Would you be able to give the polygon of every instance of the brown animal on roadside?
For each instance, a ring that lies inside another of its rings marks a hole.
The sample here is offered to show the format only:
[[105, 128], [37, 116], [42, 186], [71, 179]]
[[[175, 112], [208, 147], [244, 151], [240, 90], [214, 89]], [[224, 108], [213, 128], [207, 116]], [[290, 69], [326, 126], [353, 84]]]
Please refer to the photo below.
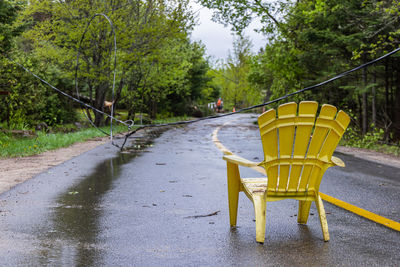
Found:
[[115, 100], [111, 102], [109, 101], [104, 101], [104, 108], [108, 108], [110, 111], [111, 113], [111, 108], [115, 101]]

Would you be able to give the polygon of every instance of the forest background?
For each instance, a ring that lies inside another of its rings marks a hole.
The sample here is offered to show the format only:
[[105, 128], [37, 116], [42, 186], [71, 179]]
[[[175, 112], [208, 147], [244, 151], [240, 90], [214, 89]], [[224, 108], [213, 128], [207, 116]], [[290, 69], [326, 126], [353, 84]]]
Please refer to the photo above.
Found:
[[[379, 57], [399, 47], [400, 39], [400, 1], [348, 0], [247, 1], [241, 0], [197, 0], [200, 4], [213, 10], [215, 20], [231, 27], [236, 36], [231, 53], [226, 60], [214, 61], [207, 57], [204, 45], [200, 42], [193, 42], [190, 37], [197, 17], [188, 0], [150, 0], [146, 1], [128, 0], [103, 1], [99, 0], [32, 0], [28, 1], [2, 0], [0, 6], [0, 148], [6, 148], [16, 130], [52, 129], [76, 123], [82, 115], [79, 104], [58, 93], [14, 63], [18, 62], [67, 94], [77, 97], [99, 110], [111, 113], [106, 101], [111, 101], [114, 70], [116, 77], [114, 103], [117, 115], [122, 120], [137, 120], [145, 115], [146, 121], [176, 116], [202, 116], [210, 114], [209, 104], [222, 96], [225, 110], [238, 109], [268, 101], [328, 79], [339, 73]], [[290, 98], [284, 101], [312, 100], [333, 104], [351, 115], [352, 123], [344, 139], [348, 145], [371, 148], [382, 147], [395, 154], [399, 154], [400, 128], [400, 53], [320, 88]], [[243, 35], [243, 31], [255, 17], [263, 25], [258, 30], [266, 36], [266, 45], [256, 54], [251, 53], [251, 40]], [[103, 114], [86, 110], [86, 114], [96, 126], [108, 125], [109, 121]], [[114, 64], [114, 39], [109, 22], [101, 16], [92, 17], [100, 12], [111, 18], [117, 39], [117, 65]], [[81, 52], [76, 73], [78, 48]], [[77, 78], [79, 93], [75, 89], [75, 78]]]

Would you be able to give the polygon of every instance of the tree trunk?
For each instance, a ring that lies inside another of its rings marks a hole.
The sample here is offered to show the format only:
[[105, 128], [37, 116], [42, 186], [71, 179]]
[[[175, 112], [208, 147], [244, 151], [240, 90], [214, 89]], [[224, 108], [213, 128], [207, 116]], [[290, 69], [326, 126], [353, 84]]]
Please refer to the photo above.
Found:
[[389, 70], [388, 65], [389, 63], [387, 59], [385, 62], [385, 110], [386, 114], [389, 114]]
[[268, 102], [269, 101], [272, 94], [271, 89], [271, 87], [269, 86], [266, 91], [265, 98], [264, 97], [264, 102]]
[[396, 90], [394, 102], [392, 108], [392, 109], [394, 112], [393, 121], [394, 119], [394, 135], [395, 141], [396, 141], [400, 140], [400, 67], [398, 66], [396, 66]]
[[131, 106], [130, 108], [129, 106], [128, 113], [128, 117], [126, 117], [130, 120], [134, 121], [135, 119], [136, 109]]
[[124, 79], [122, 78], [119, 83], [117, 90], [115, 93], [114, 98], [113, 109], [113, 113], [115, 113], [115, 109], [117, 105], [117, 104], [121, 97], [121, 93], [124, 85], [125, 85]]
[[394, 110], [395, 108], [395, 116], [394, 121], [395, 119], [394, 131], [394, 135], [395, 141], [399, 141], [400, 139], [400, 85], [397, 86], [396, 100]]
[[153, 99], [151, 100], [150, 109], [150, 117], [151, 119], [155, 119], [156, 118], [157, 110], [157, 101]]
[[[90, 81], [88, 82], [89, 90], [89, 100], [88, 104], [92, 106], [93, 107], [94, 107], [94, 103], [92, 94], [93, 88], [93, 87]], [[88, 108], [85, 109], [87, 117], [90, 121], [93, 121], [91, 113], [92, 109]]]
[[[103, 84], [105, 83], [101, 84], [96, 88], [96, 94], [95, 103], [94, 107], [99, 110], [102, 111], [104, 111], [104, 104], [106, 92], [107, 84]], [[104, 118], [103, 120], [104, 115], [102, 113], [96, 112], [95, 113], [94, 125], [98, 127], [99, 127], [104, 125]]]
[[360, 128], [361, 130], [362, 126], [362, 122], [363, 124], [362, 117], [362, 103], [360, 94], [357, 94], [358, 108], [358, 125]]
[[[372, 104], [371, 102], [372, 110], [372, 122], [375, 128], [376, 126], [376, 89], [375, 85], [372, 88]], [[376, 75], [374, 72], [374, 78], [373, 80], [374, 84], [376, 84]]]
[[394, 116], [394, 83], [395, 85], [394, 78], [394, 74], [396, 70], [395, 66], [393, 61], [390, 62], [392, 62], [390, 75], [389, 92], [389, 105], [390, 111], [389, 115], [393, 120]]
[[[362, 134], [364, 135], [367, 133], [368, 129], [368, 119], [367, 110], [368, 112], [367, 105], [367, 92], [364, 91], [362, 94]], [[365, 68], [363, 68], [362, 77], [363, 75], [363, 83], [366, 88], [367, 85], [367, 69]]]
[[7, 112], [6, 116], [7, 118], [6, 117], [7, 121], [7, 127], [10, 128], [10, 104], [11, 100], [10, 102], [8, 95], [6, 98]]

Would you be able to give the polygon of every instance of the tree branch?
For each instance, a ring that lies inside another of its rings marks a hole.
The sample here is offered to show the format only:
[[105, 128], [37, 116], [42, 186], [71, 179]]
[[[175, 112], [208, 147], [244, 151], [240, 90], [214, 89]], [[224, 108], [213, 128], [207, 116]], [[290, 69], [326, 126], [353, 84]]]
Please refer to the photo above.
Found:
[[273, 16], [271, 14], [268, 9], [263, 6], [260, 0], [255, 0], [255, 4], [264, 11], [271, 20], [275, 23], [278, 28], [281, 28], [281, 23]]

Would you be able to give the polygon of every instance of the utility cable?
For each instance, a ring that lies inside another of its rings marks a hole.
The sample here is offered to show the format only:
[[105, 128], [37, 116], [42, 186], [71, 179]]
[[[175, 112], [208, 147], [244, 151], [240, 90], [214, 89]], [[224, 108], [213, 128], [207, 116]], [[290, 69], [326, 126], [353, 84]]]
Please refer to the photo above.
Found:
[[[269, 105], [278, 102], [287, 98], [316, 88], [327, 84], [344, 77], [358, 70], [365, 68], [382, 60], [400, 51], [400, 47], [374, 60], [370, 61], [355, 68], [346, 71], [339, 74], [332, 78], [322, 82], [299, 90], [285, 95], [273, 100], [268, 101], [261, 104], [255, 105], [237, 110], [236, 112], [231, 112], [219, 115], [216, 115], [200, 118], [193, 120], [183, 121], [168, 123], [160, 124], [136, 125], [139, 127], [125, 135], [125, 139], [121, 147], [116, 144], [112, 144], [118, 147], [122, 150], [128, 138], [139, 130], [149, 128], [170, 126], [188, 124], [198, 122], [203, 120], [219, 118], [236, 114], [253, 109]], [[66, 93], [52, 85], [48, 82], [32, 72], [26, 68], [22, 65], [7, 57], [11, 61], [50, 87], [63, 95], [84, 106], [102, 114], [117, 122], [121, 123], [125, 125], [130, 129], [133, 125], [133, 121], [129, 120], [131, 123], [124, 122], [118, 119], [113, 116], [95, 108], [72, 96]]]
[[[117, 48], [116, 35], [113, 22], [111, 20], [108, 16], [102, 13], [97, 13], [91, 17], [87, 24], [85, 29], [81, 37], [78, 47], [76, 63], [75, 72], [75, 88], [78, 99], [79, 99], [78, 75], [79, 65], [79, 60], [81, 51], [82, 43], [87, 32], [92, 22], [96, 17], [101, 16], [105, 18], [108, 22], [111, 28], [111, 32], [113, 36], [113, 40], [114, 50], [113, 48], [114, 56], [113, 78], [112, 87], [112, 97], [110, 111], [110, 124], [110, 132], [109, 136], [112, 144], [113, 142], [113, 136], [114, 102], [115, 81], [116, 77], [117, 55]], [[85, 116], [90, 123], [94, 127], [108, 136], [108, 133], [97, 127], [85, 112], [83, 112]]]
[[124, 121], [122, 121], [116, 118], [111, 116], [111, 115], [96, 108], [72, 96], [59, 89], [40, 77], [27, 68], [25, 67], [21, 64], [8, 57], [5, 57], [9, 60], [20, 67], [27, 72], [39, 80], [43, 83], [47, 85], [54, 90], [58, 92], [64, 96], [80, 104], [81, 105], [91, 109], [108, 117], [118, 122], [119, 123], [126, 125], [127, 127], [131, 127], [133, 123], [128, 123]]
[[282, 96], [273, 100], [268, 101], [261, 104], [255, 105], [240, 109], [234, 112], [231, 112], [219, 115], [215, 115], [196, 119], [195, 120], [183, 121], [161, 124], [137, 125], [140, 127], [136, 129], [125, 135], [125, 139], [121, 147], [121, 151], [122, 150], [128, 138], [139, 130], [147, 128], [168, 126], [177, 125], [188, 124], [204, 120], [218, 118], [232, 115], [253, 109], [266, 106], [280, 101], [303, 92], [308, 91], [327, 84], [344, 77], [354, 72], [376, 63], [400, 51], [400, 47], [378, 58], [361, 65], [355, 68], [346, 71], [339, 74], [332, 78], [319, 83]]
[[[84, 37], [92, 20], [98, 16], [102, 16], [107, 19], [112, 29], [112, 33], [114, 34], [114, 70], [112, 90], [112, 98], [111, 115], [92, 106], [87, 104], [80, 100], [66, 93], [52, 85], [48, 82], [32, 72], [22, 65], [7, 57], [11, 61], [56, 91], [85, 107], [109, 117], [111, 125], [110, 127], [111, 131], [110, 137], [113, 145], [118, 147], [122, 150], [128, 138], [139, 130], [148, 128], [159, 127], [188, 124], [210, 119], [219, 118], [236, 114], [253, 109], [266, 106], [280, 101], [303, 92], [311, 90], [327, 84], [344, 77], [354, 72], [367, 67], [380, 61], [400, 51], [400, 47], [378, 58], [341, 73], [332, 78], [311, 86], [303, 88], [294, 92], [287, 94], [275, 99], [259, 104], [240, 109], [235, 112], [231, 112], [219, 115], [214, 115], [192, 120], [160, 124], [136, 125], [139, 127], [125, 135], [125, 139], [121, 147], [113, 143], [112, 136], [112, 121], [114, 120], [125, 125], [130, 129], [134, 123], [132, 120], [122, 121], [113, 116], [114, 104], [114, 95], [116, 72], [116, 54], [117, 48], [116, 41], [116, 37], [113, 24], [110, 18], [104, 14], [100, 13], [94, 15], [90, 20], [87, 25], [83, 35], [82, 36], [79, 45], [77, 57], [77, 62], [75, 74], [75, 85], [78, 97], [79, 97], [77, 78], [79, 63], [80, 48]], [[105, 132], [95, 126], [93, 122], [89, 120], [93, 126], [105, 133]]]

